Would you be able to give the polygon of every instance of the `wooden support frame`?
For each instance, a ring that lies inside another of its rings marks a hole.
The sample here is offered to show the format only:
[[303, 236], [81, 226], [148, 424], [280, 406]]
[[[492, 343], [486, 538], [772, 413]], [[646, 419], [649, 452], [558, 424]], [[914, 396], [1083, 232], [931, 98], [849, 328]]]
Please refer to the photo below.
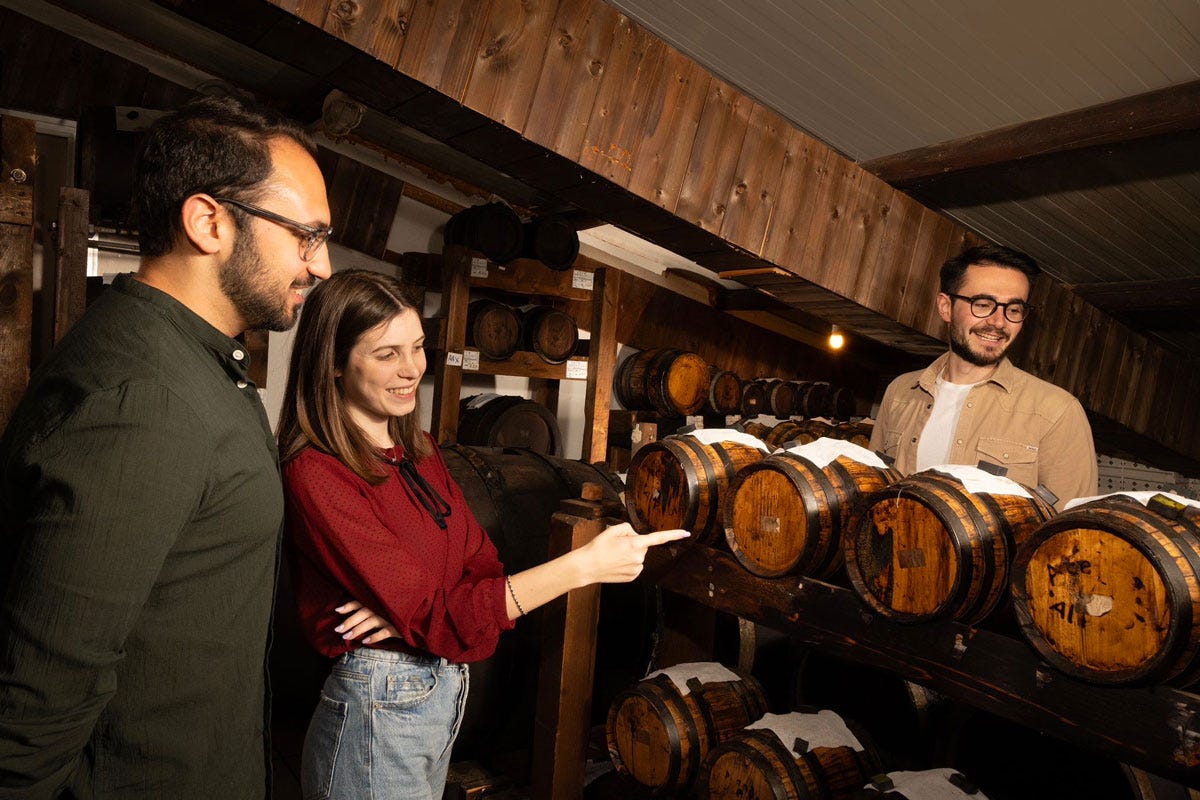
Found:
[[82, 316], [86, 308], [87, 276], [87, 246], [90, 193], [82, 189], [63, 187], [59, 195], [59, 208], [55, 241], [55, 257], [53, 341], [56, 345]]
[[36, 132], [33, 120], [0, 115], [0, 366], [0, 429], [6, 425], [28, 384], [32, 328], [33, 183], [36, 160]]

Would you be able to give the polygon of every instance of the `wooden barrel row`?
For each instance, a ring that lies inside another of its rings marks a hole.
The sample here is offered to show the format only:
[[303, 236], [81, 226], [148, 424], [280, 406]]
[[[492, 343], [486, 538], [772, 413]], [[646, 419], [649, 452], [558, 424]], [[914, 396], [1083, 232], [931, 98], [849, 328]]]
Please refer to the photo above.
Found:
[[856, 400], [852, 391], [845, 387], [835, 387], [824, 381], [789, 381], [778, 379], [761, 379], [744, 384], [740, 413], [746, 416], [769, 414], [781, 419], [792, 417], [827, 417], [845, 420], [856, 414]]
[[496, 361], [506, 360], [522, 349], [534, 352], [545, 362], [553, 364], [564, 363], [574, 354], [579, 341], [577, 324], [571, 315], [550, 306], [536, 305], [518, 309], [492, 299], [482, 298], [471, 302], [468, 306], [467, 317], [466, 344], [478, 349], [481, 359]]
[[579, 254], [579, 241], [576, 229], [561, 217], [549, 216], [537, 217], [524, 224], [514, 210], [505, 203], [495, 202], [468, 207], [453, 215], [447, 222], [443, 235], [446, 243], [466, 246], [481, 253], [490, 260], [499, 263], [506, 263], [521, 256], [538, 260], [553, 270], [564, 271], [570, 269]]
[[763, 432], [760, 438], [767, 444], [775, 449], [787, 447], [793, 444], [806, 444], [821, 438], [829, 438], [846, 440], [865, 448], [869, 446], [873, 422], [846, 422], [833, 424], [817, 419], [804, 419], [802, 420], [786, 420]]

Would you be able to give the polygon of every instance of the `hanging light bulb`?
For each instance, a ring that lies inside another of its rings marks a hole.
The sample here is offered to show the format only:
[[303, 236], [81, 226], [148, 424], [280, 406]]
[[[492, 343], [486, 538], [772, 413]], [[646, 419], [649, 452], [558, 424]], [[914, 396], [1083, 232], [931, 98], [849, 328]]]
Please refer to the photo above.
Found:
[[838, 326], [835, 324], [831, 326], [831, 331], [828, 338], [828, 345], [831, 350], [839, 350], [845, 345], [845, 337], [840, 331]]

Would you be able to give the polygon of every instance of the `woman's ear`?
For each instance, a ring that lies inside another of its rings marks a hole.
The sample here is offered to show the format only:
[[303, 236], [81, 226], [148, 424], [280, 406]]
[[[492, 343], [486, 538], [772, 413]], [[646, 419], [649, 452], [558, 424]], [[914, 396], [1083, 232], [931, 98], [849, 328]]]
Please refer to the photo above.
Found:
[[232, 218], [216, 200], [205, 194], [195, 194], [184, 200], [181, 210], [181, 223], [184, 236], [195, 250], [206, 255], [212, 255], [221, 251], [223, 243], [226, 248], [231, 248], [233, 239], [236, 235], [236, 226]]

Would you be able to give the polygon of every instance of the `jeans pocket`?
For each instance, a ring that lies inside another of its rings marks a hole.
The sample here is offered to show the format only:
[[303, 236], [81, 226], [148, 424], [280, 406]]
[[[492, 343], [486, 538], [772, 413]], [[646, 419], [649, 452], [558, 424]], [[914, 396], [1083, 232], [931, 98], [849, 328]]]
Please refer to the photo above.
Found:
[[327, 800], [330, 796], [334, 774], [345, 729], [348, 715], [348, 703], [331, 699], [322, 691], [319, 703], [314, 713], [305, 738], [301, 774], [303, 800]]
[[397, 709], [410, 707], [421, 704], [433, 694], [438, 684], [438, 675], [433, 668], [422, 665], [407, 665], [406, 669], [396, 670], [387, 675], [382, 696], [376, 699], [381, 707]]

